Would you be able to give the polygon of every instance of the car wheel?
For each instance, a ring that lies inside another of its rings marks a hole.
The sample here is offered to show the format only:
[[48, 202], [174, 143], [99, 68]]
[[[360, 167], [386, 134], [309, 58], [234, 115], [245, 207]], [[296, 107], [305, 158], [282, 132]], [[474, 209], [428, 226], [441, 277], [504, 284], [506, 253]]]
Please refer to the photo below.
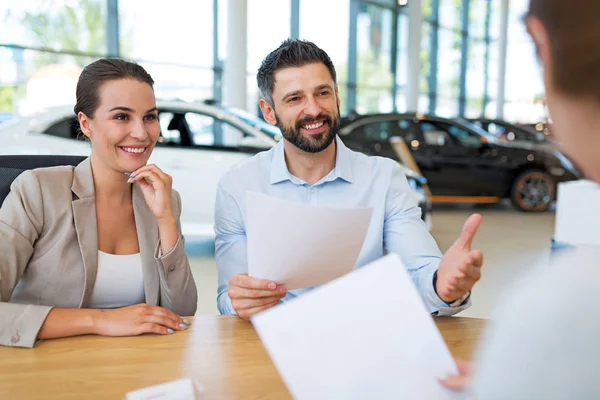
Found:
[[550, 175], [545, 172], [538, 170], [528, 170], [519, 175], [514, 182], [511, 193], [511, 199], [514, 206], [521, 211], [530, 212], [542, 212], [548, 210], [555, 197], [556, 186]]

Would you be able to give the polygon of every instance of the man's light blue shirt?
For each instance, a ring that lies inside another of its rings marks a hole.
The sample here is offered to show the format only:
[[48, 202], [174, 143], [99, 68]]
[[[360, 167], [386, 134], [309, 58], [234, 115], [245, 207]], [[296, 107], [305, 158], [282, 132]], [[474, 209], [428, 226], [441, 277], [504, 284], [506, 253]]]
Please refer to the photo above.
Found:
[[[215, 242], [218, 273], [218, 286], [217, 305], [221, 314], [236, 314], [228, 294], [229, 280], [233, 275], [247, 273], [246, 204], [246, 192], [257, 192], [289, 201], [320, 206], [374, 208], [367, 235], [355, 266], [359, 268], [389, 253], [397, 253], [402, 259], [430, 312], [437, 315], [452, 315], [470, 306], [470, 299], [458, 307], [451, 307], [438, 297], [433, 286], [433, 276], [439, 265], [442, 255], [438, 247], [421, 218], [421, 211], [412, 193], [403, 171], [394, 160], [380, 157], [371, 157], [349, 150], [338, 137], [336, 141], [336, 164], [334, 169], [317, 183], [311, 185], [290, 174], [286, 165], [283, 140], [270, 150], [263, 152], [236, 166], [222, 177], [217, 188], [215, 216]], [[288, 301], [311, 289], [289, 290], [282, 302]]]

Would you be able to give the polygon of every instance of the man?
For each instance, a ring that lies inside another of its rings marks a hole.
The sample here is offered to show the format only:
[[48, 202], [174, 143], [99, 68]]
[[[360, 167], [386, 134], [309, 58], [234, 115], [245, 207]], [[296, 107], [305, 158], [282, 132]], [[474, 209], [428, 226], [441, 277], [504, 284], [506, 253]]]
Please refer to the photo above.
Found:
[[245, 196], [249, 190], [291, 201], [323, 206], [356, 207], [370, 207], [374, 209], [368, 233], [355, 267], [360, 267], [390, 252], [398, 253], [402, 258], [429, 311], [437, 315], [452, 315], [468, 307], [470, 290], [479, 279], [482, 262], [482, 252], [470, 250], [471, 242], [481, 222], [479, 214], [468, 219], [460, 237], [443, 258], [436, 244], [420, 218], [420, 210], [411, 195], [405, 175], [394, 160], [369, 156], [349, 150], [336, 135], [340, 123], [339, 100], [335, 69], [328, 55], [313, 43], [296, 40], [287, 40], [265, 58], [256, 77], [261, 94], [260, 107], [267, 122], [279, 126], [284, 139], [271, 150], [259, 154], [231, 170], [219, 181], [215, 211], [216, 255], [219, 279], [217, 304], [221, 314], [236, 314], [245, 319], [311, 289], [289, 291], [273, 282], [247, 276], [247, 255], [245, 224], [246, 212]]

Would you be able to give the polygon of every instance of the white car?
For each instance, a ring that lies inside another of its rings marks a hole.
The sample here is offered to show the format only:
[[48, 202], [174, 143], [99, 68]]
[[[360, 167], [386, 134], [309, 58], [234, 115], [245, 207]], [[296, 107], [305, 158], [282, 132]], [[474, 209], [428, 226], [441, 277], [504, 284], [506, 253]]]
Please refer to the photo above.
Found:
[[[260, 151], [270, 149], [281, 138], [276, 128], [259, 119], [240, 112], [212, 105], [203, 103], [188, 103], [177, 101], [157, 101], [161, 131], [161, 136], [153, 152], [149, 162], [156, 164], [173, 177], [173, 186], [181, 194], [183, 207], [181, 218], [183, 233], [189, 239], [213, 239], [214, 210], [217, 184], [222, 175], [232, 167]], [[40, 154], [63, 155], [90, 155], [90, 146], [88, 142], [78, 139], [77, 123], [72, 106], [60, 106], [31, 117], [7, 122], [0, 126], [0, 155], [29, 155]], [[430, 203], [420, 187], [422, 177], [407, 168], [406, 173], [414, 193], [423, 210], [423, 218], [430, 226]]]

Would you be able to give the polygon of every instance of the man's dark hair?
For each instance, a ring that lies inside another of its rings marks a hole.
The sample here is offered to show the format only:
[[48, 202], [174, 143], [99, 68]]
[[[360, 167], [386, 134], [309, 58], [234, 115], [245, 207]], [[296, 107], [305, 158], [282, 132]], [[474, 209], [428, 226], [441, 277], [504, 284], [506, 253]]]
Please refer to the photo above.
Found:
[[337, 88], [337, 81], [335, 68], [328, 54], [313, 43], [305, 40], [287, 39], [276, 49], [269, 54], [262, 62], [257, 74], [257, 83], [262, 96], [269, 104], [274, 105], [272, 95], [275, 82], [275, 74], [278, 70], [291, 67], [301, 67], [308, 64], [319, 63], [323, 63], [328, 69]]
[[551, 74], [550, 78], [558, 90], [573, 97], [594, 97], [597, 101], [600, 100], [600, 76], [598, 72], [600, 65], [600, 27], [598, 23], [598, 16], [600, 12], [600, 2], [596, 0], [573, 0], [569, 1], [559, 0], [530, 0], [530, 6], [528, 16], [539, 18], [548, 32], [551, 61]]

